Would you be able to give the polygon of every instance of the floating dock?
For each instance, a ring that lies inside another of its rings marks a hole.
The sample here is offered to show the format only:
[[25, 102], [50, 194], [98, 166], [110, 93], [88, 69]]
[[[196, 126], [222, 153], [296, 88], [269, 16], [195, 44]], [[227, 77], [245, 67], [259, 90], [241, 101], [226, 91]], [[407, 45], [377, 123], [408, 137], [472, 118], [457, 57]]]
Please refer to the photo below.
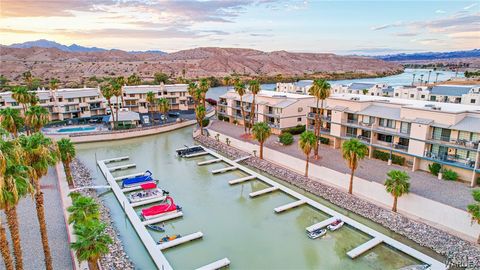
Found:
[[302, 205], [306, 203], [306, 202], [302, 200], [299, 200], [276, 208], [273, 210], [277, 213], [280, 213], [285, 211]]
[[121, 166], [110, 167], [107, 169], [111, 172], [113, 172], [121, 170], [125, 170], [136, 167], [136, 164], [135, 164], [131, 163], [133, 164], [119, 165]]
[[103, 160], [104, 165], [105, 164], [108, 164], [113, 162], [117, 162], [124, 161], [129, 159], [129, 156], [124, 156], [122, 157], [114, 158]]
[[265, 194], [270, 193], [279, 189], [278, 187], [272, 186], [274, 187], [265, 188], [265, 189], [254, 192], [249, 193], [249, 196], [252, 198]]
[[237, 163], [245, 160], [251, 157], [252, 156], [246, 156], [233, 160], [235, 161], [232, 161]]
[[203, 233], [201, 232], [196, 232], [173, 240], [160, 244], [158, 244], [158, 248], [161, 250], [164, 250], [169, 248], [174, 247], [181, 244], [192, 241], [203, 237]]
[[205, 161], [197, 163], [197, 165], [199, 165], [200, 166], [214, 163], [219, 162], [222, 160], [218, 158], [216, 159], [212, 159]]
[[233, 170], [237, 169], [237, 167], [235, 166], [230, 166], [232, 167], [227, 167], [218, 169], [211, 171], [213, 174], [222, 173]]
[[174, 212], [176, 213], [168, 214], [164, 215], [157, 218], [146, 220], [141, 222], [144, 226], [162, 222], [165, 221], [181, 217], [183, 216], [183, 212]]
[[126, 175], [118, 177], [115, 177], [114, 180], [116, 181], [120, 181], [127, 178], [131, 178], [143, 175], [146, 173], [144, 172], [138, 172], [140, 173], [129, 174], [131, 175]]
[[248, 176], [244, 177], [232, 180], [229, 181], [229, 184], [232, 185], [245, 182], [251, 180], [256, 179], [256, 176]]
[[339, 218], [335, 217], [332, 217], [325, 220], [308, 227], [305, 229], [309, 232], [315, 231], [315, 230], [323, 228], [327, 226]]
[[215, 270], [226, 267], [230, 265], [230, 261], [228, 258], [224, 258], [224, 259], [219, 260], [206, 265], [202, 267], [195, 269], [198, 270]]
[[185, 155], [182, 157], [188, 158], [201, 156], [206, 155], [209, 153], [207, 152], [199, 152], [197, 153], [196, 153]]
[[376, 237], [372, 239], [355, 248], [348, 252], [347, 253], [348, 256], [352, 259], [354, 259], [367, 251], [382, 243], [383, 241], [381, 238], [377, 237]]
[[131, 204], [132, 207], [136, 207], [153, 203], [158, 202], [165, 200], [166, 196], [160, 196], [158, 197], [157, 197], [141, 201], [132, 203]]

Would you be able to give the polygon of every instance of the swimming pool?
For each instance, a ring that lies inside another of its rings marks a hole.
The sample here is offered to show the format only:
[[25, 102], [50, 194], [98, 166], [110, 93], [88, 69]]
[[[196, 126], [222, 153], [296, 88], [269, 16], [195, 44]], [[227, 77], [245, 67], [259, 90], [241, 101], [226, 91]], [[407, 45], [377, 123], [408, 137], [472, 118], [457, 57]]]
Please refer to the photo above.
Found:
[[78, 127], [61, 128], [59, 129], [55, 132], [63, 133], [67, 133], [84, 132], [89, 132], [97, 130], [98, 129], [94, 126], [80, 126]]

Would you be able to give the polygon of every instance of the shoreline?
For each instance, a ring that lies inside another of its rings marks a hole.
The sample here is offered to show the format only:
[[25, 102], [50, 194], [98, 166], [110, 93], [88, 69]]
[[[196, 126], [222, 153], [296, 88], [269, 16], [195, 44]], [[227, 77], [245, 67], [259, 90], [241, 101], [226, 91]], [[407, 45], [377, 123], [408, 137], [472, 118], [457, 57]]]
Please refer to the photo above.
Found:
[[[446, 257], [448, 263], [457, 264], [473, 263], [474, 266], [480, 266], [480, 249], [474, 244], [463, 240], [457, 237], [423, 223], [412, 220], [400, 214], [397, 214], [382, 208], [362, 199], [347, 194], [333, 187], [314, 181], [288, 169], [256, 157], [252, 157], [243, 162], [249, 166], [256, 168], [310, 193], [320, 197], [342, 208], [355, 213], [372, 221], [388, 229], [413, 241], [421, 246], [429, 248], [440, 255]], [[203, 136], [198, 136], [193, 139], [199, 143], [217, 151], [228, 157], [234, 159], [248, 154], [244, 151], [234, 148], [216, 140]]]

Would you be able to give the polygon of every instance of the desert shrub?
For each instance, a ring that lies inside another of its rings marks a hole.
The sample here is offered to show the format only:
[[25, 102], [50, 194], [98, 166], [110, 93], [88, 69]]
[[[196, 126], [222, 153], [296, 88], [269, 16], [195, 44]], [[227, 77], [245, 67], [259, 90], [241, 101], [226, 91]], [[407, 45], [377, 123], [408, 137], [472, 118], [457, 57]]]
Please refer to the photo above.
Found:
[[[390, 155], [389, 153], [377, 150], [374, 150], [373, 153], [373, 158], [378, 159], [385, 161], [388, 161], [389, 157], [390, 159]], [[392, 154], [392, 163], [395, 164], [400, 165], [404, 165], [405, 163], [405, 158], [394, 154]]]
[[279, 137], [279, 141], [284, 145], [291, 145], [294, 141], [294, 139], [292, 134], [287, 132], [283, 132]]
[[306, 130], [305, 125], [296, 125], [298, 126], [283, 129], [282, 132], [283, 133], [289, 133], [293, 135], [297, 135], [302, 133]]
[[437, 176], [441, 169], [441, 165], [438, 163], [431, 163], [433, 164], [429, 164], [428, 167], [429, 172], [434, 175]]
[[319, 138], [320, 142], [320, 143], [328, 145], [330, 140], [329, 138], [321, 137]]
[[448, 169], [444, 169], [442, 172], [442, 178], [445, 180], [449, 180], [454, 181], [458, 180], [458, 175], [455, 171]]

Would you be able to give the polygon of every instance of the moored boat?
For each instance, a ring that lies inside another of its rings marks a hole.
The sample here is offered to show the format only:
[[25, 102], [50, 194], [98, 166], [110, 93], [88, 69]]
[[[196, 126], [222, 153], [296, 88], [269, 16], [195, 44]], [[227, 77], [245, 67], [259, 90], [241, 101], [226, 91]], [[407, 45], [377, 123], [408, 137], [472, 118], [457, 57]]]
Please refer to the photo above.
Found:
[[344, 222], [340, 219], [336, 219], [336, 220], [327, 226], [327, 229], [331, 231], [334, 231], [340, 228], [344, 225]]
[[165, 232], [165, 229], [161, 226], [155, 225], [151, 225], [152, 224], [145, 226], [149, 229], [160, 232]]
[[175, 234], [175, 235], [162, 237], [157, 243], [158, 244], [159, 244], [165, 243], [179, 238], [182, 236], [179, 234]]
[[197, 153], [202, 152], [204, 151], [203, 147], [199, 146], [185, 146], [185, 148], [177, 149], [176, 151], [178, 156], [182, 157], [186, 157], [185, 156]]
[[146, 220], [156, 218], [163, 215], [170, 213], [176, 212], [181, 210], [181, 207], [176, 205], [175, 204], [172, 197], [168, 196], [167, 196], [165, 200], [165, 203], [158, 204], [148, 208], [142, 209], [141, 212], [142, 217]]
[[146, 183], [139, 186], [143, 189], [141, 191], [132, 193], [127, 196], [128, 199], [131, 203], [144, 201], [147, 200], [163, 196], [164, 196], [169, 193], [168, 192], [158, 187], [157, 187], [156, 183]]
[[148, 169], [144, 174], [139, 176], [128, 178], [122, 179], [122, 187], [125, 188], [137, 186], [144, 184], [150, 183], [154, 183], [157, 182], [152, 178], [152, 174]]
[[324, 229], [319, 228], [321, 229], [317, 229], [311, 232], [308, 232], [307, 234], [309, 238], [314, 239], [318, 238], [325, 235], [328, 232], [326, 231], [328, 230]]

